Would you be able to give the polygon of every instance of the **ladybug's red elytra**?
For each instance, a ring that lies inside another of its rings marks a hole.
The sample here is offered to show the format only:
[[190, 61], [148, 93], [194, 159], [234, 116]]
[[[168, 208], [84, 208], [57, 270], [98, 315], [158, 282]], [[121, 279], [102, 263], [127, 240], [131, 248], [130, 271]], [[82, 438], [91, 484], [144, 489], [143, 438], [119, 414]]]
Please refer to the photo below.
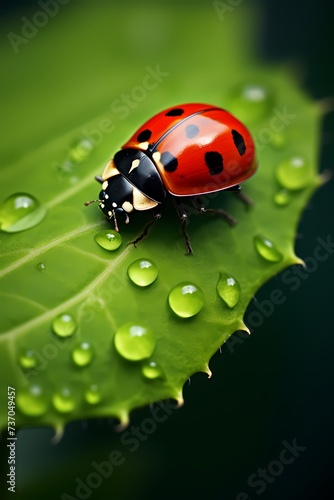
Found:
[[[172, 196], [177, 210], [182, 221], [182, 229], [188, 254], [193, 253], [186, 230], [188, 215], [182, 203], [185, 197], [191, 197], [199, 213], [214, 212], [225, 217], [232, 224], [236, 222], [234, 218], [221, 209], [217, 210], [206, 209], [200, 198], [201, 195], [223, 190], [231, 190], [240, 193], [240, 184], [255, 173], [257, 166], [254, 143], [249, 131], [239, 120], [226, 110], [211, 105], [191, 103], [171, 107], [157, 114], [141, 126], [107, 164], [101, 177], [95, 178], [103, 185], [99, 197], [99, 206], [108, 219], [113, 219], [116, 231], [118, 231], [117, 216], [121, 214], [125, 217], [125, 223], [129, 222], [128, 214], [134, 210], [141, 211], [155, 209], [154, 219], [145, 228], [143, 234], [132, 243], [137, 244], [147, 233], [149, 226], [161, 216], [160, 208], [168, 194]], [[251, 202], [243, 195], [243, 201]]]

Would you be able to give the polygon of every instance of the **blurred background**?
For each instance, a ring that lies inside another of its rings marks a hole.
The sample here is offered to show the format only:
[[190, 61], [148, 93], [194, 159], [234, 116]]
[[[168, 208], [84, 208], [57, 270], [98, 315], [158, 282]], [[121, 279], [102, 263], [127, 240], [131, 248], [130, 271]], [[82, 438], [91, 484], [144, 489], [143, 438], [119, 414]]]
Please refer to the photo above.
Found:
[[[331, 309], [334, 295], [334, 253], [313, 270], [303, 274], [297, 290], [293, 291], [277, 276], [263, 287], [256, 297], [259, 302], [265, 300], [273, 289], [282, 288], [287, 298], [246, 340], [240, 336], [212, 358], [210, 366], [214, 376], [209, 380], [204, 374], [196, 374], [184, 388], [185, 406], [171, 413], [151, 434], [138, 437], [138, 448], [132, 452], [122, 442], [114, 420], [96, 420], [73, 423], [67, 426], [63, 439], [55, 446], [51, 441], [53, 433], [50, 429], [24, 429], [18, 434], [17, 499], [63, 499], [78, 498], [132, 500], [169, 499], [177, 495], [186, 499], [201, 496], [209, 500], [290, 499], [332, 499], [333, 427], [333, 322]], [[4, 159], [12, 160], [43, 138], [43, 134], [58, 133], [64, 126], [62, 115], [66, 107], [66, 116], [74, 115], [77, 122], [103, 112], [103, 96], [106, 92], [101, 64], [104, 54], [97, 55], [99, 35], [98, 27], [90, 25], [87, 9], [103, 9], [110, 18], [110, 45], [102, 48], [106, 59], [109, 51], [122, 53], [126, 78], [132, 77], [128, 62], [138, 57], [140, 68], [152, 60], [163, 63], [159, 50], [179, 13], [189, 12], [189, 23], [193, 23], [193, 39], [182, 40], [182, 32], [175, 33], [176, 40], [189, 45], [189, 56], [196, 63], [196, 51], [217, 54], [216, 62], [220, 65], [229, 46], [207, 47], [197, 10], [205, 8], [212, 13], [212, 24], [220, 23], [217, 9], [227, 17], [221, 24], [222, 31], [229, 15], [247, 5], [256, 12], [256, 28], [252, 27], [256, 52], [264, 62], [290, 65], [300, 85], [317, 101], [333, 97], [334, 84], [333, 55], [334, 39], [332, 2], [284, 0], [202, 2], [194, 0], [159, 2], [141, 1], [145, 7], [145, 19], [131, 17], [131, 2], [59, 0], [59, 14], [36, 37], [55, 36], [54, 50], [47, 57], [39, 79], [40, 99], [30, 98], [32, 74], [24, 59], [24, 48], [39, 56], [33, 40], [17, 54], [8, 48], [7, 32], [19, 32], [22, 17], [30, 18], [39, 7], [38, 1], [2, 1], [1, 33], [2, 54], [16, 72], [18, 64], [23, 75], [17, 82], [17, 93], [25, 95], [26, 109], [15, 109], [9, 126], [17, 129], [20, 151], [7, 147], [7, 122], [3, 132]], [[318, 238], [334, 240], [334, 206], [333, 179], [315, 193], [300, 222], [295, 251], [303, 260], [313, 256]], [[113, 450], [121, 451], [125, 459], [97, 489], [83, 487], [75, 494], [78, 477], [86, 484], [87, 477], [93, 472], [92, 463], [105, 461]], [[330, 111], [324, 120], [321, 132], [320, 170], [333, 170], [334, 113]], [[63, 95], [62, 105], [47, 131], [32, 119], [37, 105], [37, 116], [48, 101]], [[80, 23], [84, 11], [87, 18], [87, 35], [78, 42], [71, 39], [71, 28], [65, 19], [76, 14]], [[126, 38], [113, 38], [113, 10], [123, 9]], [[77, 50], [72, 69], [68, 66], [60, 73], [62, 55], [72, 43]], [[277, 463], [286, 444], [295, 445], [295, 460], [283, 467]], [[151, 418], [151, 409], [146, 408], [133, 412], [131, 425], [140, 428], [144, 419]], [[7, 118], [14, 100], [7, 100], [8, 75], [2, 75], [4, 86], [1, 97]], [[6, 469], [7, 450], [1, 442], [1, 471]], [[86, 94], [91, 78], [91, 100], [73, 82], [83, 81]], [[1, 472], [2, 498], [7, 498], [8, 492]], [[141, 33], [141, 25], [153, 27], [151, 33]], [[200, 72], [205, 70], [205, 61], [197, 60]], [[246, 317], [257, 308], [253, 302], [246, 313]], [[172, 49], [176, 61], [178, 56], [177, 41]], [[260, 477], [259, 469], [268, 469], [268, 475]], [[101, 76], [100, 88], [95, 77], [97, 72]]]

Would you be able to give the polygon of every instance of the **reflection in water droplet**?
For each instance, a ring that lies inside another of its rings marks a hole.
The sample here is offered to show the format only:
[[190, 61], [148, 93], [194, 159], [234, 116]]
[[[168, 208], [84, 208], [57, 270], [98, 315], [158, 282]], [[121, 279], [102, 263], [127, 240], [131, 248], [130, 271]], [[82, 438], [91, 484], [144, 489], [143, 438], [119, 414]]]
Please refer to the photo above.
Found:
[[288, 190], [284, 189], [283, 189], [279, 191], [274, 195], [274, 201], [276, 205], [280, 206], [284, 206], [288, 205], [291, 199], [291, 196]]
[[193, 283], [186, 282], [182, 282], [175, 286], [170, 292], [168, 298], [169, 304], [174, 313], [183, 318], [188, 318], [193, 316], [199, 313], [203, 306], [205, 300], [204, 295], [202, 291], [198, 286]]
[[72, 354], [72, 358], [74, 362], [77, 366], [86, 366], [91, 363], [92, 360], [94, 355], [93, 349], [89, 343], [87, 342], [82, 342], [73, 349]]
[[43, 220], [46, 214], [46, 210], [34, 196], [26, 193], [16, 193], [8, 197], [0, 206], [0, 230], [11, 233], [25, 230], [34, 227]]
[[34, 350], [29, 349], [22, 352], [19, 357], [19, 363], [22, 368], [29, 369], [35, 368], [37, 365], [37, 358], [35, 354]]
[[74, 319], [70, 314], [64, 314], [60, 315], [56, 317], [52, 324], [52, 328], [55, 334], [56, 334], [61, 337], [68, 337], [74, 334], [75, 331], [77, 327], [76, 321]]
[[163, 372], [159, 364], [154, 361], [150, 361], [143, 364], [142, 369], [142, 373], [146, 378], [151, 379], [162, 378], [163, 376]]
[[32, 385], [27, 389], [22, 392], [17, 392], [16, 398], [16, 402], [17, 406], [22, 413], [28, 416], [40, 416], [46, 413], [48, 405], [45, 396], [41, 387], [37, 385]]
[[116, 231], [107, 229], [99, 232], [94, 236], [94, 238], [97, 244], [103, 248], [109, 251], [113, 251], [119, 248], [122, 242], [122, 238], [120, 234]]
[[82, 162], [91, 153], [94, 148], [94, 145], [92, 139], [85, 137], [86, 138], [82, 138], [72, 145], [72, 146], [69, 152], [69, 160], [76, 163]]
[[36, 269], [40, 271], [45, 271], [46, 267], [44, 263], [42, 262], [41, 262], [36, 265]]
[[67, 413], [72, 411], [75, 407], [75, 402], [71, 392], [69, 388], [67, 387], [63, 387], [53, 395], [52, 400], [53, 405], [57, 411], [61, 412], [62, 413]]
[[146, 327], [127, 322], [116, 331], [114, 339], [115, 346], [119, 354], [123, 357], [129, 360], [134, 361], [142, 360], [151, 356], [155, 348], [156, 342], [154, 333]]
[[158, 269], [155, 263], [152, 260], [144, 258], [146, 259], [139, 259], [131, 263], [128, 269], [128, 275], [132, 282], [139, 286], [144, 287], [149, 285], [153, 283], [156, 279], [158, 275]]
[[255, 247], [258, 253], [266, 260], [272, 262], [278, 262], [282, 259], [282, 255], [278, 250], [275, 244], [271, 241], [265, 237], [261, 235], [256, 235], [254, 238]]
[[86, 390], [85, 395], [85, 399], [89, 404], [93, 405], [97, 404], [101, 401], [102, 397], [98, 386], [94, 384], [93, 384]]
[[302, 157], [295, 156], [280, 163], [276, 168], [275, 172], [277, 180], [281, 185], [283, 187], [289, 190], [297, 190], [304, 189], [312, 183], [312, 171], [309, 165], [305, 161]]
[[221, 298], [230, 309], [234, 308], [237, 304], [239, 300], [241, 291], [240, 284], [235, 278], [230, 275], [226, 273], [220, 273], [219, 279], [217, 285], [217, 292]]
[[257, 84], [245, 84], [247, 85], [238, 86], [232, 93], [231, 109], [234, 114], [244, 120], [251, 121], [255, 121], [271, 112], [274, 104], [273, 96], [270, 90], [265, 86]]

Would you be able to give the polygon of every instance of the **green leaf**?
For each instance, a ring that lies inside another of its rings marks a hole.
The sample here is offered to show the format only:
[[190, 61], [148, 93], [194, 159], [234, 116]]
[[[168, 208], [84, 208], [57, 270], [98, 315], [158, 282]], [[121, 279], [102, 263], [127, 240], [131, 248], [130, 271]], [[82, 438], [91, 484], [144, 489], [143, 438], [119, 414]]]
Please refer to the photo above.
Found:
[[[51, 26], [19, 51], [22, 61], [9, 73], [13, 56], [8, 45], [1, 49], [7, 56], [7, 83], [11, 98], [4, 111], [9, 126], [28, 95], [27, 110], [34, 117], [29, 128], [19, 122], [15, 128], [7, 127], [1, 179], [5, 199], [15, 193], [26, 193], [36, 198], [48, 212], [43, 220], [32, 219], [36, 225], [24, 231], [0, 234], [1, 254], [1, 313], [0, 356], [3, 393], [8, 386], [16, 388], [17, 426], [50, 425], [59, 430], [70, 420], [101, 416], [115, 416], [124, 424], [134, 408], [166, 398], [174, 398], [181, 404], [183, 383], [195, 372], [202, 371], [210, 375], [209, 359], [237, 330], [249, 331], [243, 320], [246, 308], [260, 287], [270, 278], [288, 266], [302, 263], [294, 253], [295, 232], [301, 212], [322, 180], [317, 173], [319, 126], [323, 110], [302, 93], [285, 69], [261, 65], [250, 52], [247, 25], [250, 12], [240, 9], [224, 25], [216, 12], [198, 8], [189, 20], [189, 11], [180, 9], [177, 18], [159, 15], [159, 29], [148, 6], [133, 6], [127, 26], [129, 31], [124, 39], [122, 18], [128, 9], [109, 10], [114, 19], [112, 35], [109, 30], [108, 9], [92, 11], [85, 3], [79, 18], [75, 9], [69, 9], [56, 27]], [[228, 109], [249, 126], [257, 145], [259, 169], [255, 176], [244, 184], [244, 192], [256, 203], [248, 209], [232, 194], [221, 192], [203, 198], [210, 208], [225, 208], [239, 220], [233, 229], [217, 216], [195, 215], [190, 207], [189, 234], [194, 251], [193, 256], [186, 256], [178, 219], [169, 200], [164, 207], [162, 219], [151, 228], [149, 236], [136, 247], [126, 244], [136, 238], [150, 219], [150, 213], [131, 214], [131, 224], [121, 226], [122, 245], [113, 252], [101, 248], [93, 238], [97, 233], [110, 227], [95, 204], [85, 208], [82, 202], [95, 198], [99, 189], [93, 178], [101, 174], [105, 164], [144, 120], [165, 107], [191, 101], [208, 102]], [[56, 39], [62, 51], [62, 35], [70, 26], [72, 43], [66, 47], [61, 65], [56, 60], [49, 76], [59, 83], [60, 89], [56, 99], [50, 99], [46, 88], [37, 85], [44, 58], [53, 52]], [[188, 319], [174, 313], [170, 306], [169, 293], [180, 284], [198, 287], [202, 291], [204, 304], [178, 305], [183, 311], [197, 307], [198, 313]], [[138, 286], [128, 276], [128, 267], [138, 259], [154, 262], [158, 271], [157, 278], [148, 286]], [[9, 89], [25, 63], [33, 74], [17, 104], [16, 114], [11, 108], [15, 93]], [[207, 44], [198, 44], [196, 57], [189, 53], [186, 41], [192, 39], [193, 25], [200, 19]], [[89, 47], [90, 52], [78, 57], [80, 45], [85, 40], [87, 17], [98, 40]], [[148, 27], [155, 27], [151, 58], [143, 57], [142, 51], [148, 42]], [[131, 38], [131, 26], [141, 20], [143, 39]], [[123, 38], [122, 51], [110, 51], [110, 43]], [[221, 65], [217, 65], [219, 48], [229, 46]], [[65, 86], [60, 77], [62, 67], [71, 69]], [[8, 422], [4, 404], [1, 411], [1, 426]], [[177, 45], [177, 59], [170, 49], [171, 42]], [[197, 61], [205, 61], [205, 71], [198, 68]], [[14, 153], [17, 143], [22, 156]], [[136, 338], [128, 330], [133, 326]]]

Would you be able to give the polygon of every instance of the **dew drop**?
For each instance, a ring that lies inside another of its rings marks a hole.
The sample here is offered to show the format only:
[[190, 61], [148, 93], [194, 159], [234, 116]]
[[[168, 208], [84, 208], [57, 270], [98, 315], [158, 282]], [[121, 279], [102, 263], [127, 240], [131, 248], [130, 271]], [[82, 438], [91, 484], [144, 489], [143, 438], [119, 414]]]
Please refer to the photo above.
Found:
[[256, 235], [254, 238], [255, 247], [258, 253], [266, 260], [272, 262], [277, 262], [281, 261], [283, 256], [278, 250], [276, 246], [272, 241], [265, 237], [261, 235]]
[[0, 206], [0, 229], [5, 232], [11, 233], [18, 232], [34, 227], [43, 220], [47, 212], [45, 207], [41, 205], [39, 201], [32, 195], [25, 193], [15, 193], [8, 197]]
[[274, 201], [276, 205], [280, 206], [284, 206], [288, 205], [291, 199], [291, 196], [288, 190], [284, 189], [283, 189], [279, 191], [274, 195]]
[[286, 139], [285, 135], [280, 132], [275, 132], [277, 133], [273, 133], [270, 139], [270, 145], [274, 148], [279, 150], [284, 148], [286, 144]]
[[92, 405], [98, 404], [101, 400], [102, 399], [101, 394], [99, 388], [96, 384], [92, 384], [86, 391], [84, 396], [87, 403], [91, 404]]
[[192, 283], [188, 282], [182, 282], [175, 286], [170, 292], [168, 298], [169, 304], [171, 308], [179, 317], [186, 318], [191, 317], [199, 313], [203, 306], [205, 301], [203, 292], [198, 286]]
[[145, 327], [131, 323], [126, 323], [117, 330], [115, 334], [114, 341], [116, 349], [120, 355], [126, 359], [133, 361], [138, 361], [150, 357], [154, 350], [156, 343], [155, 335], [152, 331]]
[[275, 172], [277, 181], [279, 182], [282, 187], [292, 191], [297, 190], [304, 189], [312, 183], [312, 172], [309, 164], [307, 164], [303, 158], [298, 156], [291, 157], [293, 158], [285, 160], [278, 165]]
[[41, 262], [36, 265], [36, 269], [40, 271], [45, 271], [46, 267], [44, 263], [42, 262]]
[[248, 84], [240, 86], [233, 90], [231, 107], [232, 111], [235, 115], [248, 122], [252, 121], [253, 122], [261, 118], [271, 112], [274, 104], [274, 101], [272, 93], [267, 87], [259, 84]]
[[18, 392], [16, 398], [16, 402], [17, 406], [22, 413], [28, 416], [36, 417], [40, 416], [46, 413], [48, 405], [42, 389], [39, 385], [32, 385], [27, 389], [22, 392]]
[[75, 402], [71, 392], [69, 388], [67, 387], [63, 387], [53, 395], [52, 400], [53, 405], [55, 409], [61, 413], [67, 413], [72, 411], [75, 407]]
[[128, 275], [132, 282], [141, 287], [147, 286], [153, 283], [156, 279], [158, 275], [158, 269], [155, 263], [152, 260], [144, 258], [146, 259], [139, 259], [131, 263], [128, 269]]
[[94, 237], [95, 240], [98, 245], [105, 249], [109, 251], [113, 251], [117, 250], [120, 246], [122, 242], [122, 238], [120, 234], [113, 230], [111, 230], [107, 229], [109, 230], [104, 230], [97, 233]]
[[37, 358], [35, 354], [34, 350], [28, 349], [26, 350], [21, 352], [20, 356], [19, 357], [19, 363], [22, 368], [27, 369], [31, 369], [36, 367], [37, 365]]
[[232, 309], [236, 306], [239, 300], [241, 291], [240, 284], [235, 278], [230, 275], [226, 273], [220, 273], [219, 279], [217, 285], [217, 290], [218, 294], [228, 307]]
[[92, 361], [94, 356], [94, 352], [92, 347], [91, 346], [88, 342], [83, 342], [79, 344], [72, 350], [72, 359], [73, 361], [76, 365], [81, 367], [89, 365]]
[[81, 162], [87, 158], [90, 154], [94, 148], [94, 145], [92, 139], [85, 137], [86, 138], [82, 138], [73, 144], [69, 151], [69, 160], [73, 162], [77, 163]]
[[61, 337], [68, 337], [74, 334], [75, 331], [77, 327], [76, 321], [74, 319], [70, 314], [64, 314], [59, 315], [55, 318], [52, 324], [52, 328], [55, 334], [56, 334]]
[[162, 378], [163, 376], [163, 372], [159, 364], [154, 361], [150, 361], [143, 364], [142, 369], [142, 373], [145, 378], [150, 379]]

